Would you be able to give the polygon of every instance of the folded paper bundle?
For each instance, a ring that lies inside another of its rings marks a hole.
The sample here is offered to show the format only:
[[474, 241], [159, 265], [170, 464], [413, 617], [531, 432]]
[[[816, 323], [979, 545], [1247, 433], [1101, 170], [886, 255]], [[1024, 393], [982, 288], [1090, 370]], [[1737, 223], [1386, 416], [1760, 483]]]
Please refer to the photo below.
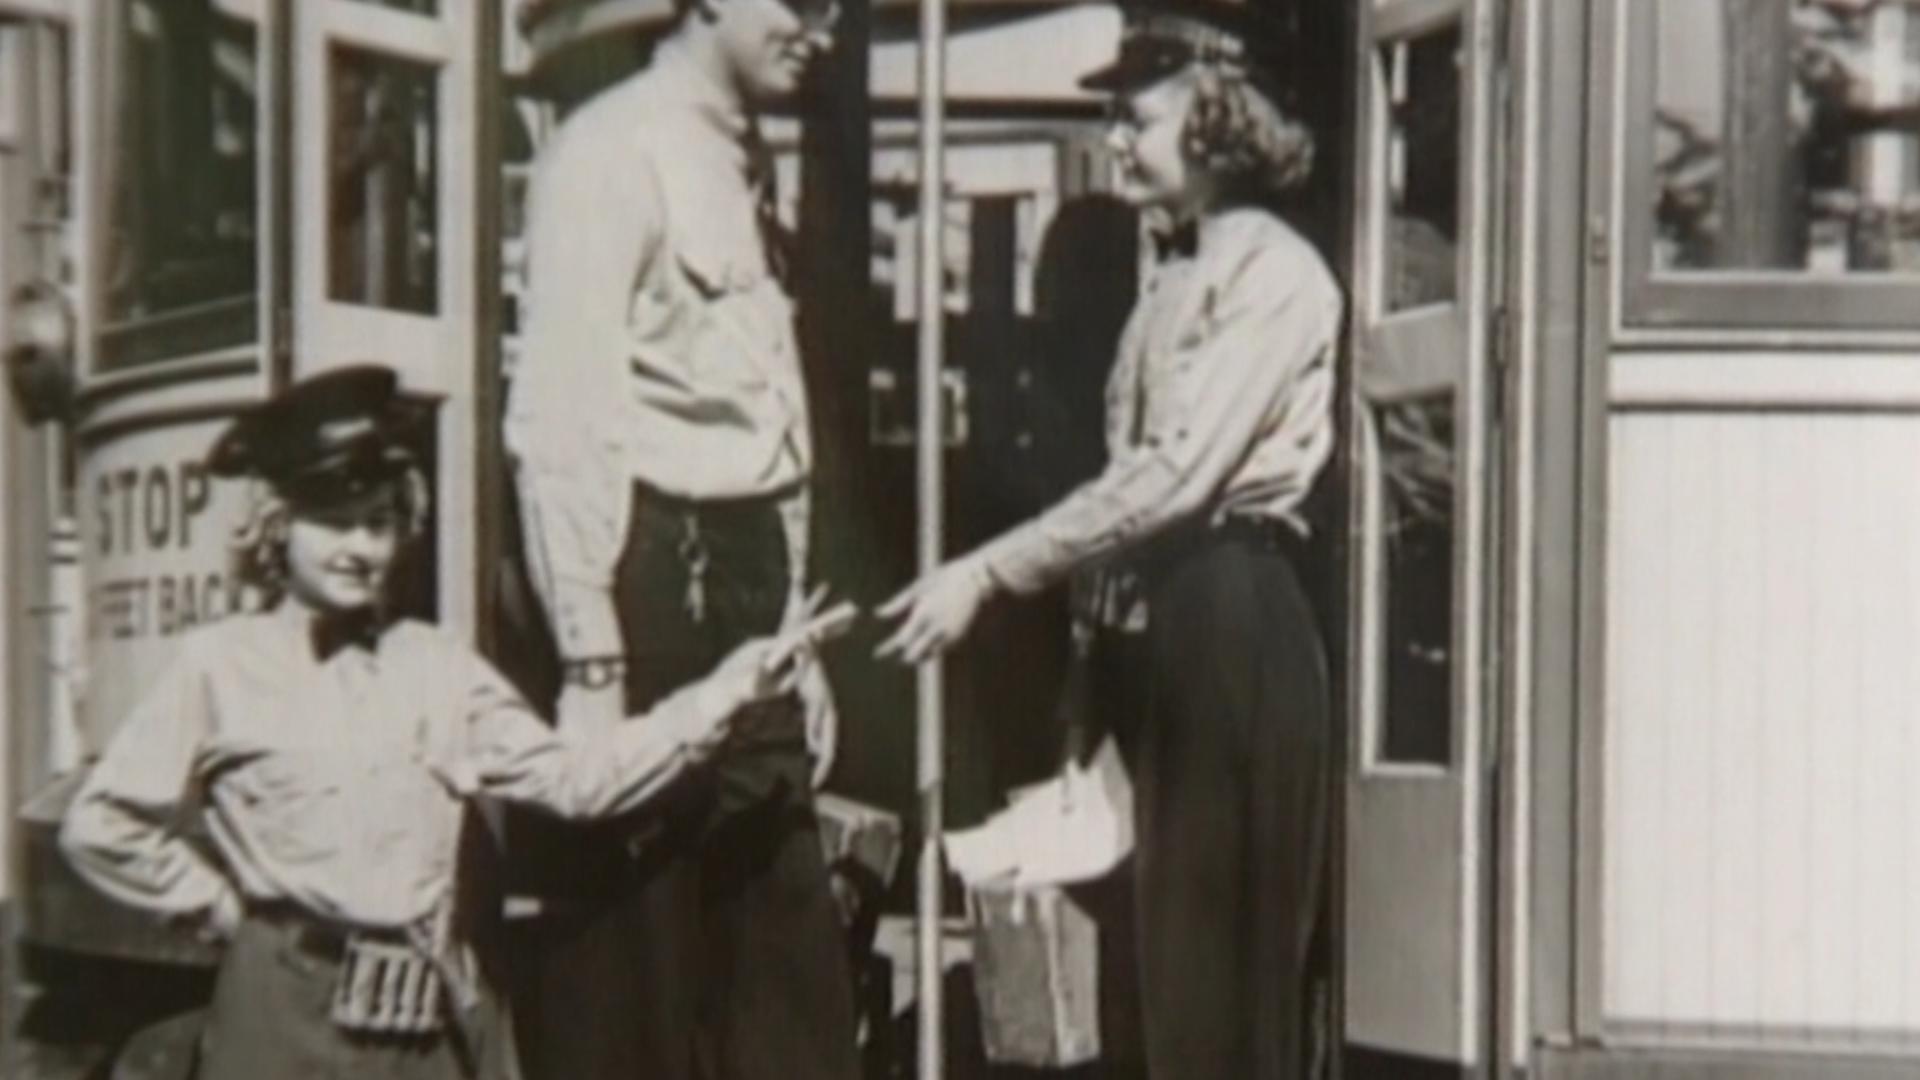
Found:
[[967, 886], [1009, 885], [1031, 887], [1088, 881], [1105, 875], [1131, 851], [1133, 842], [1133, 792], [1115, 744], [1108, 738], [1087, 764], [1070, 763], [1058, 777], [1014, 792], [1009, 806], [975, 828], [945, 833], [944, 843], [949, 863]]
[[1098, 929], [1094, 920], [1057, 886], [980, 889], [969, 892], [969, 907], [974, 929], [975, 989], [981, 1011], [983, 1043], [988, 1060], [997, 1064], [1052, 1068], [1078, 1066], [1100, 1055], [1098, 992]]
[[1131, 851], [1133, 842], [1132, 789], [1114, 743], [1108, 738], [1088, 763], [1070, 762], [1058, 777], [1014, 792], [1007, 808], [975, 828], [946, 833], [943, 840], [950, 863], [966, 885], [974, 936], [975, 986], [980, 1005], [986, 1054], [994, 1063], [1035, 1067], [1067, 1067], [1091, 1061], [1101, 1053], [1098, 1017], [1098, 926], [1063, 890], [1062, 886], [1103, 877]]

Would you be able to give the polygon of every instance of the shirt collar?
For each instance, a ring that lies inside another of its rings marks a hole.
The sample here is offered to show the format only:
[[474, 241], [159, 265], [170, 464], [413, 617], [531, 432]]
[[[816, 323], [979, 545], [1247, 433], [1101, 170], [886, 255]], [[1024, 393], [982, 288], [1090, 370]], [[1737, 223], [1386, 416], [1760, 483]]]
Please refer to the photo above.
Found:
[[670, 39], [658, 45], [651, 66], [655, 81], [667, 95], [690, 107], [695, 114], [730, 141], [746, 146], [757, 139], [758, 133], [754, 118], [737, 96], [729, 93], [712, 74], [693, 61], [679, 41]]

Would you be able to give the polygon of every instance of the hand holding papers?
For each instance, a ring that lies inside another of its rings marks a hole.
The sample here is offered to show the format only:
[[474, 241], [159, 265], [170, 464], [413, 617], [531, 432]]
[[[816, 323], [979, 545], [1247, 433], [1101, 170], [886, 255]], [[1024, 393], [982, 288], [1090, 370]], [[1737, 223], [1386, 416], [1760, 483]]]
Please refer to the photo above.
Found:
[[977, 827], [945, 833], [944, 842], [950, 865], [969, 887], [992, 886], [1026, 888], [1091, 880], [1107, 873], [1131, 851], [1133, 843], [1133, 792], [1115, 744], [1108, 738], [1087, 765], [1069, 761], [1062, 774], [1049, 781], [1015, 792], [1008, 808]]

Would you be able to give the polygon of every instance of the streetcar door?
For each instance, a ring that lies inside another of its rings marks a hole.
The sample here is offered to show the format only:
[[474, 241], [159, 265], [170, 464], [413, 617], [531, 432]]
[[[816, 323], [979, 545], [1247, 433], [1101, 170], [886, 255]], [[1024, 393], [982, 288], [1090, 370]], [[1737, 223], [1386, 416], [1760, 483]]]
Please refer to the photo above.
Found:
[[1488, 998], [1484, 901], [1487, 692], [1488, 540], [1491, 415], [1488, 410], [1493, 0], [1369, 0], [1358, 12], [1354, 298], [1349, 440], [1351, 526], [1348, 708], [1352, 735], [1347, 773], [1344, 884], [1345, 1040], [1358, 1059], [1384, 1054], [1390, 1076], [1412, 1063], [1470, 1067], [1484, 1058], [1482, 1030]]

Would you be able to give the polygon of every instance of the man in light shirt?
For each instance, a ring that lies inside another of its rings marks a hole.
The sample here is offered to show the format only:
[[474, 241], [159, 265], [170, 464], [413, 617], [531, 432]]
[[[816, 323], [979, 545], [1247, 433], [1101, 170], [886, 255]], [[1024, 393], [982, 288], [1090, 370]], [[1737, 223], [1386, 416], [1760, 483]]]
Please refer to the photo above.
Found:
[[[796, 91], [810, 63], [831, 44], [834, 0], [684, 0], [646, 69], [588, 103], [566, 121], [537, 164], [529, 198], [529, 323], [505, 418], [506, 440], [516, 463], [529, 567], [560, 652], [564, 679], [556, 710], [562, 729], [607, 727], [689, 681], [740, 641], [788, 625], [804, 607], [812, 446], [807, 407], [757, 108]], [[825, 679], [816, 663], [802, 672], [799, 699], [756, 710], [712, 764], [684, 778], [656, 805], [616, 829], [576, 830], [548, 839], [542, 857], [564, 852], [564, 880], [548, 883], [521, 1033], [537, 1077], [846, 1078], [856, 1075], [853, 1010], [844, 950], [815, 830], [811, 792], [832, 762], [834, 725]]]

